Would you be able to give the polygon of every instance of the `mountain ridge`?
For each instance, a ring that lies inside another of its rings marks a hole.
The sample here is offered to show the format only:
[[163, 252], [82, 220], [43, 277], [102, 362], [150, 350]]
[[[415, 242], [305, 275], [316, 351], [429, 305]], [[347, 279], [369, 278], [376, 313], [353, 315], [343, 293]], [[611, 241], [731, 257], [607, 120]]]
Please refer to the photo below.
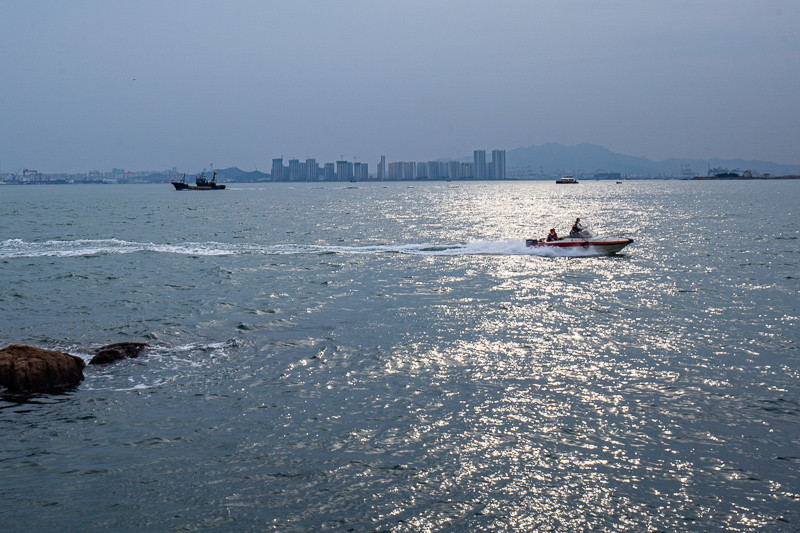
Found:
[[709, 169], [722, 168], [741, 171], [750, 170], [761, 174], [784, 175], [800, 174], [800, 165], [788, 165], [759, 160], [727, 159], [714, 158], [708, 159], [684, 158], [671, 158], [661, 161], [653, 161], [641, 156], [632, 156], [616, 153], [602, 146], [586, 143], [570, 146], [550, 142], [545, 144], [516, 148], [507, 152], [506, 166], [510, 176], [513, 172], [550, 173], [558, 172], [591, 174], [605, 172], [618, 172], [622, 174], [637, 176], [681, 176], [682, 165], [688, 165], [696, 175], [706, 175]]

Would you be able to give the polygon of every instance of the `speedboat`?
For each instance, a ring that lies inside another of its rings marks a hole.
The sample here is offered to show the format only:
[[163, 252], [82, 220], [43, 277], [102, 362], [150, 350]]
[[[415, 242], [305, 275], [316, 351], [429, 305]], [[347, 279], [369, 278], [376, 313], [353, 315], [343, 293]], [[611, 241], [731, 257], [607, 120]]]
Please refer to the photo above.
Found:
[[554, 248], [559, 249], [591, 252], [610, 255], [618, 252], [634, 241], [630, 238], [623, 238], [597, 235], [589, 230], [585, 229], [579, 232], [579, 236], [562, 238], [554, 241], [547, 241], [543, 239], [526, 239], [526, 246], [530, 248]]

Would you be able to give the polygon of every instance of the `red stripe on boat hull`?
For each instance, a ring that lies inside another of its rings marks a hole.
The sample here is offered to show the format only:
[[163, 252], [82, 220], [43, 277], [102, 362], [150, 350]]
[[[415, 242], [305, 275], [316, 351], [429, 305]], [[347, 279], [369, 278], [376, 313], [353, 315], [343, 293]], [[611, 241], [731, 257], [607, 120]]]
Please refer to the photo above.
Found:
[[633, 239], [625, 239], [602, 241], [591, 241], [571, 240], [566, 242], [558, 241], [545, 242], [545, 241], [530, 240], [526, 240], [526, 244], [529, 248], [540, 247], [571, 249], [583, 249], [588, 251], [592, 251], [610, 254], [617, 253], [625, 247], [633, 242]]

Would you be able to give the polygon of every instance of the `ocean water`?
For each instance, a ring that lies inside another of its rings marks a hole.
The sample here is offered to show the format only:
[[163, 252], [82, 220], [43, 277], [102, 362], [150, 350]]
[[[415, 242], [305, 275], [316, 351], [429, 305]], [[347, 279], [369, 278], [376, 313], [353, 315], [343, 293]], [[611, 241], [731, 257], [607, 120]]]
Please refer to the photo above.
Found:
[[[4, 531], [800, 531], [800, 225], [800, 182], [716, 182], [654, 181], [559, 186], [541, 182], [294, 184], [235, 185], [213, 192], [175, 192], [167, 185], [107, 186], [0, 186], [0, 344], [26, 343], [91, 358], [91, 349], [116, 341], [147, 341], [151, 347], [147, 356], [85, 370], [85, 382], [62, 395], [0, 396], [0, 522]], [[595, 232], [634, 238], [634, 243], [615, 256], [544, 254], [525, 249], [524, 237], [543, 237], [551, 226], [565, 233], [577, 215]]]

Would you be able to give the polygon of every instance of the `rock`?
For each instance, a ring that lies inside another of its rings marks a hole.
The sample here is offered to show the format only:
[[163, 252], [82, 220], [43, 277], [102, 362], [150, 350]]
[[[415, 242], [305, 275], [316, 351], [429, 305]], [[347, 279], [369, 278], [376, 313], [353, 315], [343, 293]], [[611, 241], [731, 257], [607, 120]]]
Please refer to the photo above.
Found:
[[94, 365], [101, 364], [106, 364], [126, 358], [136, 358], [144, 348], [148, 347], [148, 343], [132, 342], [121, 342], [100, 347], [95, 351], [95, 355], [88, 363]]
[[13, 393], [42, 392], [51, 392], [76, 386], [85, 378], [82, 371], [86, 363], [79, 357], [57, 351], [48, 350], [26, 345], [12, 344], [0, 350], [0, 386], [4, 387]]

